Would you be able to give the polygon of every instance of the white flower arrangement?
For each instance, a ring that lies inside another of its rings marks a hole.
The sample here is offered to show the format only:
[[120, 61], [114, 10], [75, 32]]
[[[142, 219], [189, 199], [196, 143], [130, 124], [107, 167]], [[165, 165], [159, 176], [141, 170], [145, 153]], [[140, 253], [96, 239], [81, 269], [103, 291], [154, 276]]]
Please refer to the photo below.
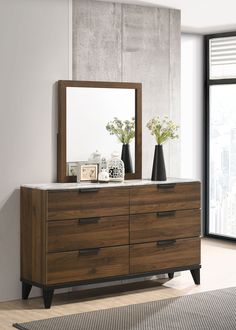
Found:
[[153, 118], [149, 120], [146, 126], [151, 132], [152, 135], [155, 136], [156, 141], [158, 145], [162, 145], [170, 139], [174, 139], [179, 138], [178, 132], [179, 126], [171, 120], [170, 121], [166, 115], [162, 120], [159, 116]]
[[115, 135], [121, 143], [125, 144], [129, 144], [135, 136], [135, 118], [131, 118], [131, 120], [125, 120], [123, 121], [119, 119], [116, 117], [114, 117], [113, 121], [108, 122], [107, 126], [106, 124], [106, 129], [110, 134], [111, 135]]

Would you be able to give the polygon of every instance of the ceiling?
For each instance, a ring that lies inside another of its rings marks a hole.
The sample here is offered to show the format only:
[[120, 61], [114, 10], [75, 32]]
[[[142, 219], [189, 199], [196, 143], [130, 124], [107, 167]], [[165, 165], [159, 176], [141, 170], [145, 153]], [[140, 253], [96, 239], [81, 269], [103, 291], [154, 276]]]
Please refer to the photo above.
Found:
[[[150, 5], [155, 5], [161, 7], [177, 8], [181, 10], [182, 23], [181, 24], [183, 32], [205, 34], [220, 32], [236, 31], [236, 0], [104, 0], [110, 2], [115, 2], [135, 4]], [[103, 0], [97, 0], [100, 1], [105, 1]]]

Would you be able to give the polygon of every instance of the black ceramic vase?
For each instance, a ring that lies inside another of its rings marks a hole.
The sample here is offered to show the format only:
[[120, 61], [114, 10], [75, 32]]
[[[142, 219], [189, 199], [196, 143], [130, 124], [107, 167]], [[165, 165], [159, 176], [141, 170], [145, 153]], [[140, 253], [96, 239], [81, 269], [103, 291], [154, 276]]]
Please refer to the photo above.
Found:
[[155, 150], [153, 162], [152, 175], [151, 180], [154, 181], [164, 181], [167, 179], [166, 176], [165, 164], [163, 150], [163, 146], [161, 145], [156, 145], [155, 148]]
[[125, 171], [125, 173], [133, 173], [132, 163], [130, 151], [130, 147], [129, 144], [123, 144], [122, 149], [122, 151], [121, 158], [124, 163]]

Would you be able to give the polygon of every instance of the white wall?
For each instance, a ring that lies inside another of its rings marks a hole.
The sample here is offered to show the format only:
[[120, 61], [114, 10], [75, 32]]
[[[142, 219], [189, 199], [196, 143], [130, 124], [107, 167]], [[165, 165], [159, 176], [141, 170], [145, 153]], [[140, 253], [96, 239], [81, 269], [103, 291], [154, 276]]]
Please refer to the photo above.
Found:
[[203, 113], [204, 109], [203, 96], [204, 89], [203, 50], [204, 41], [203, 36], [191, 34], [182, 34], [181, 39], [181, 177], [187, 177], [196, 179], [202, 182], [201, 189], [202, 187], [202, 219], [204, 219], [204, 208], [203, 199], [204, 195], [203, 178], [203, 154], [204, 146]]
[[16, 298], [20, 297], [20, 225], [19, 206], [20, 200], [19, 187], [22, 183], [33, 182], [48, 182], [56, 179], [56, 165], [57, 97], [55, 82], [60, 79], [69, 79], [69, 0], [0, 0], [0, 38], [1, 42], [0, 59], [0, 301]]
[[204, 86], [203, 65], [203, 36], [191, 34], [182, 34], [181, 39], [181, 176], [202, 180], [203, 176], [203, 156], [202, 158], [203, 150], [203, 90]]

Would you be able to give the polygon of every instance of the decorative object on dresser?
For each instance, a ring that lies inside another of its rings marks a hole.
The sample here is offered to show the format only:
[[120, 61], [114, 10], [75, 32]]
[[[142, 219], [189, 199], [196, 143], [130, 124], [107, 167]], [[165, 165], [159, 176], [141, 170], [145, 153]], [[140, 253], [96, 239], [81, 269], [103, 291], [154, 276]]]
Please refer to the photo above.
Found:
[[97, 182], [98, 180], [99, 163], [83, 162], [78, 162], [78, 167], [77, 182], [86, 181]]
[[78, 170], [78, 162], [70, 162], [72, 163], [67, 163], [67, 175], [70, 176], [77, 176]]
[[105, 157], [102, 157], [100, 163], [100, 167], [99, 165], [100, 170], [104, 170], [103, 169], [107, 170], [108, 168], [107, 161]]
[[130, 151], [130, 145], [128, 144], [123, 144], [122, 147], [121, 159], [124, 163], [125, 171], [125, 173], [131, 173], [133, 172], [132, 159]]
[[121, 120], [116, 117], [113, 120], [106, 125], [106, 128], [110, 135], [115, 135], [120, 142], [122, 143], [122, 149], [121, 158], [124, 163], [125, 169], [125, 173], [132, 173], [133, 171], [132, 161], [130, 151], [130, 145], [131, 141], [135, 138], [135, 117], [130, 120]]
[[100, 154], [98, 150], [97, 150], [91, 154], [88, 160], [89, 162], [93, 163], [97, 163], [99, 164], [101, 160], [101, 152]]
[[121, 183], [97, 184], [83, 183], [36, 185], [26, 185], [21, 187], [21, 266], [22, 298], [27, 299], [29, 295], [32, 285], [42, 288], [45, 307], [50, 309], [54, 289], [77, 285], [147, 276], [167, 273], [171, 279], [176, 271], [190, 270], [196, 284], [200, 284], [200, 183], [189, 180], [173, 179], [162, 183], [146, 180], [134, 180]]
[[163, 144], [169, 140], [172, 139], [178, 138], [177, 132], [179, 127], [173, 121], [169, 120], [166, 115], [161, 121], [160, 117], [153, 118], [147, 122], [147, 127], [151, 132], [151, 134], [155, 136], [155, 139], [157, 144], [155, 147], [154, 157], [153, 164], [151, 180], [155, 181], [164, 181], [167, 179], [166, 174], [165, 164], [163, 150]]
[[155, 145], [155, 148], [153, 162], [152, 173], [151, 180], [156, 181], [164, 181], [167, 179], [166, 174], [165, 162], [164, 157], [163, 149], [163, 145]]
[[124, 162], [120, 159], [119, 154], [118, 152], [113, 152], [111, 156], [111, 158], [108, 162], [108, 169], [109, 177], [110, 181], [119, 182], [120, 182], [124, 181], [125, 173]]
[[[120, 146], [120, 142], [112, 136], [107, 133], [106, 126], [109, 121], [113, 118], [118, 117], [123, 119], [130, 118], [131, 120], [127, 121], [123, 129], [125, 129], [130, 142], [132, 136], [132, 141], [129, 147], [133, 162], [132, 167], [127, 165], [127, 172], [125, 175], [125, 180], [134, 179], [141, 179], [142, 167], [142, 83], [136, 83], [80, 81], [67, 80], [58, 82], [59, 107], [58, 119], [57, 168], [58, 182], [76, 182], [76, 177], [73, 172], [66, 171], [66, 167], [68, 163], [89, 160], [91, 151], [98, 149], [102, 156], [108, 157], [113, 150], [119, 150]], [[128, 148], [125, 146], [124, 151], [128, 152]]]
[[102, 169], [99, 173], [98, 180], [100, 183], [104, 183], [107, 182], [108, 184], [109, 180], [109, 174], [107, 169]]

